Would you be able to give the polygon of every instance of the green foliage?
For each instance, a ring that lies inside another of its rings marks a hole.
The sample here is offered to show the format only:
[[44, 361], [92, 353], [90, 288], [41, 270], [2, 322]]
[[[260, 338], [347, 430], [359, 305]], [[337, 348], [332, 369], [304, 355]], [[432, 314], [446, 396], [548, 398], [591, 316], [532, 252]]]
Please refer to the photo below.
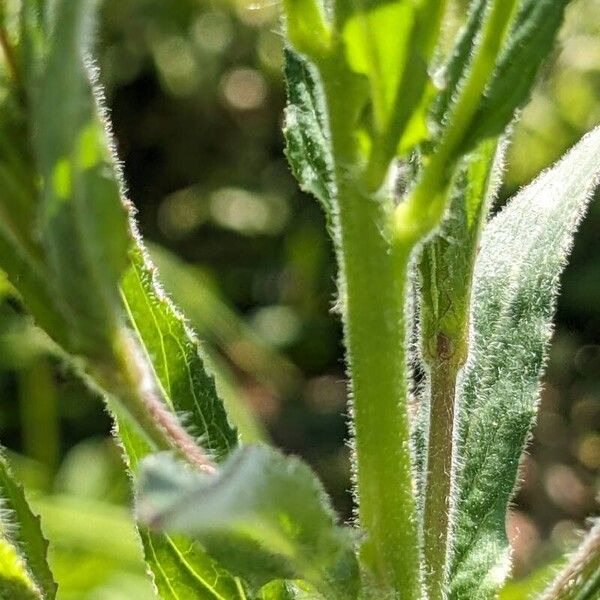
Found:
[[519, 194], [485, 228], [475, 268], [472, 317], [473, 334], [469, 359], [459, 385], [458, 421], [460, 429], [457, 452], [459, 468], [453, 510], [456, 516], [456, 534], [451, 562], [453, 598], [462, 598], [465, 594], [480, 598], [494, 598], [507, 575], [509, 546], [505, 531], [505, 514], [515, 486], [521, 456], [535, 417], [539, 393], [539, 380], [545, 361], [560, 274], [572, 244], [573, 234], [595, 189], [600, 167], [600, 130], [595, 130], [586, 137], [555, 166]]
[[2, 511], [0, 518], [0, 598], [19, 600], [53, 600], [56, 595], [57, 587], [47, 563], [47, 542], [43, 536], [39, 518], [30, 509], [21, 486], [14, 480], [6, 459], [2, 456], [0, 460], [0, 496], [2, 500]]
[[314, 195], [319, 201], [330, 220], [336, 193], [333, 177], [333, 168], [330, 143], [330, 137], [321, 86], [318, 75], [308, 61], [291, 49], [285, 49], [285, 63], [288, 99], [285, 115], [285, 124], [284, 133], [286, 140], [286, 154], [292, 170], [303, 190]]
[[[243, 446], [221, 400], [196, 337], [163, 290], [140, 237], [124, 189], [92, 60], [97, 6], [96, 0], [23, 2], [10, 36], [6, 14], [0, 10], [0, 38], [10, 80], [0, 105], [0, 264], [13, 288], [53, 343], [44, 343], [107, 402], [134, 491], [140, 543], [158, 597], [170, 600], [300, 600], [308, 598], [434, 600], [497, 597], [511, 562], [504, 520], [517, 483], [518, 467], [534, 420], [559, 280], [575, 232], [600, 174], [600, 130], [595, 130], [487, 223], [487, 215], [497, 188], [505, 129], [529, 96], [540, 66], [552, 49], [568, 0], [475, 0], [446, 60], [441, 24], [447, 8], [444, 0], [344, 1], [323, 5], [316, 0], [285, 0], [287, 106], [285, 133], [289, 163], [302, 188], [315, 196], [324, 208], [339, 267], [339, 299], [352, 395], [351, 420], [356, 526], [340, 526], [321, 483], [305, 463], [264, 446]], [[0, 463], [0, 494], [5, 512], [0, 517], [0, 598], [53, 599], [56, 591], [39, 525], [3, 459]], [[597, 595], [598, 533], [596, 527], [543, 598], [579, 600]], [[426, 376], [417, 417], [410, 409], [410, 390], [418, 388], [408, 361], [417, 363]], [[434, 80], [429, 75], [441, 61], [447, 66]], [[413, 335], [420, 353], [410, 353]]]
[[68, 326], [70, 337], [68, 350], [105, 355], [118, 320], [119, 308], [118, 284], [126, 263], [126, 252], [130, 242], [126, 210], [121, 200], [119, 186], [113, 170], [106, 168], [112, 159], [90, 79], [90, 44], [93, 39], [96, 1], [86, 0], [81, 2], [55, 2], [47, 28], [52, 31], [44, 57], [37, 59], [33, 69], [38, 72], [38, 79], [31, 84], [32, 121], [36, 130], [33, 146], [39, 174], [44, 183], [39, 207], [44, 248], [47, 253], [50, 284]]
[[164, 460], [148, 460], [142, 477], [138, 512], [141, 520], [154, 527], [182, 533], [200, 540], [205, 548], [231, 571], [243, 577], [256, 588], [276, 579], [306, 579], [332, 598], [351, 598], [357, 595], [357, 571], [350, 532], [338, 527], [321, 485], [309, 469], [297, 459], [285, 458], [267, 447], [250, 446], [231, 455], [217, 477], [193, 473]]
[[163, 397], [172, 409], [181, 415], [195, 431], [205, 449], [218, 460], [228, 454], [237, 445], [237, 433], [229, 423], [222, 404], [217, 394], [213, 378], [207, 374], [199, 351], [198, 342], [162, 291], [141, 248], [137, 246], [131, 253], [131, 264], [123, 278], [121, 287], [125, 304], [132, 324], [151, 363], [161, 388]]

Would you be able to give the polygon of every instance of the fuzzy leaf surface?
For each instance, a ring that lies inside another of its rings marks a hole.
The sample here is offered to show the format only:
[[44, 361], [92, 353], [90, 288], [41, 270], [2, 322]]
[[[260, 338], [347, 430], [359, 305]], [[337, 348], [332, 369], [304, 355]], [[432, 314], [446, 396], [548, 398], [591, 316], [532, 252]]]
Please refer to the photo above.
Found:
[[284, 457], [275, 451], [264, 446], [250, 446], [239, 450], [230, 457], [217, 475], [209, 476], [185, 470], [163, 457], [148, 459], [140, 485], [138, 513], [142, 521], [162, 530], [183, 533], [199, 540], [209, 553], [233, 573], [245, 577], [250, 584], [258, 588], [275, 579], [305, 579], [336, 598], [356, 598], [357, 572], [352, 537], [348, 531], [336, 525], [333, 511], [319, 481], [308, 467], [297, 459]]
[[69, 350], [90, 355], [105, 354], [110, 344], [120, 309], [118, 286], [121, 275], [127, 264], [127, 252], [130, 242], [126, 208], [121, 200], [120, 187], [112, 161], [108, 140], [94, 93], [93, 70], [90, 66], [90, 52], [95, 30], [96, 0], [57, 0], [52, 3], [50, 35], [47, 53], [42, 64], [36, 65], [39, 79], [32, 93], [32, 130], [34, 153], [43, 182], [41, 207], [42, 237], [49, 267], [48, 274], [71, 333]]
[[455, 44], [446, 63], [436, 78], [442, 80], [442, 88], [432, 105], [432, 118], [435, 126], [440, 126], [444, 118], [448, 116], [448, 111], [453, 101], [457, 97], [460, 85], [469, 68], [476, 37], [481, 28], [483, 17], [487, 4], [486, 0], [475, 0], [471, 5], [467, 21], [457, 37]]
[[163, 396], [175, 412], [179, 414], [194, 436], [199, 438], [202, 446], [218, 460], [227, 455], [237, 445], [237, 432], [229, 423], [223, 404], [217, 394], [214, 379], [206, 370], [197, 340], [171, 302], [162, 291], [152, 266], [139, 245], [131, 251], [131, 264], [122, 281], [122, 295], [131, 320], [163, 391]]
[[[213, 561], [199, 545], [191, 539], [180, 536], [154, 532], [140, 524], [138, 528], [146, 562], [151, 572], [153, 580], [161, 600], [243, 600], [244, 596], [240, 594], [240, 584], [228, 573]], [[128, 421], [127, 416], [117, 414], [117, 424], [118, 434], [126, 454], [129, 470], [137, 474], [141, 460], [151, 454], [151, 449], [146, 441]]]
[[310, 193], [321, 203], [326, 215], [331, 215], [336, 194], [333, 171], [333, 164], [325, 103], [318, 74], [314, 67], [303, 57], [290, 48], [285, 49], [285, 75], [288, 101], [285, 111], [285, 122], [284, 133], [286, 144], [286, 155], [291, 168], [303, 191]]
[[470, 147], [479, 140], [501, 134], [513, 118], [515, 112], [527, 102], [541, 65], [549, 55], [554, 45], [557, 33], [563, 21], [565, 9], [571, 0], [524, 0], [521, 4], [496, 68], [477, 113], [474, 118], [473, 125], [465, 146]]
[[457, 460], [459, 465], [453, 510], [456, 525], [451, 562], [451, 598], [494, 599], [506, 576], [509, 565], [509, 546], [505, 531], [505, 515], [515, 487], [522, 453], [531, 431], [537, 408], [541, 376], [545, 362], [560, 275], [572, 244], [573, 235], [596, 187], [600, 170], [600, 128], [585, 136], [564, 158], [516, 196], [489, 224], [484, 232], [475, 269], [472, 315], [472, 332], [469, 358], [459, 382]]
[[[0, 455], [0, 497], [2, 504], [2, 514], [0, 520], [2, 531], [0, 535], [0, 599], [36, 598], [46, 600], [53, 600], [56, 595], [57, 587], [47, 562], [47, 554], [48, 544], [42, 533], [39, 517], [32, 512], [26, 499], [22, 487], [15, 481], [5, 458]], [[15, 595], [10, 595], [9, 590]]]

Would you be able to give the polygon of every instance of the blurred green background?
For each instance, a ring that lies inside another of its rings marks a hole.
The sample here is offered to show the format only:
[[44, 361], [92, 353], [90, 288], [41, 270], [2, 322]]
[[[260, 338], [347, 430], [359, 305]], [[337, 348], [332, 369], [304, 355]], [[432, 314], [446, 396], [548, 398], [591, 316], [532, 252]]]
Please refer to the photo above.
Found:
[[[245, 439], [268, 436], [287, 451], [303, 455], [319, 472], [345, 518], [351, 516], [341, 327], [331, 309], [335, 301], [335, 267], [322, 216], [316, 202], [299, 192], [283, 159], [281, 125], [284, 101], [278, 0], [104, 0], [99, 62], [131, 198], [139, 210], [140, 229], [151, 245], [166, 288], [188, 315], [208, 351], [222, 392], [245, 425]], [[92, 396], [52, 356], [4, 282], [0, 278], [0, 436], [43, 517], [63, 600], [140, 600], [151, 596], [130, 522], [128, 487], [101, 400]], [[600, 472], [600, 204], [596, 203], [581, 230], [563, 284], [556, 329], [535, 437], [523, 466], [524, 480], [508, 524], [515, 551], [515, 577], [525, 577], [573, 545], [588, 516], [599, 512]], [[514, 129], [502, 199], [532, 178], [600, 120], [600, 0], [574, 0], [558, 48], [549, 61], [531, 101]], [[257, 417], [259, 425], [249, 420], [239, 401]]]

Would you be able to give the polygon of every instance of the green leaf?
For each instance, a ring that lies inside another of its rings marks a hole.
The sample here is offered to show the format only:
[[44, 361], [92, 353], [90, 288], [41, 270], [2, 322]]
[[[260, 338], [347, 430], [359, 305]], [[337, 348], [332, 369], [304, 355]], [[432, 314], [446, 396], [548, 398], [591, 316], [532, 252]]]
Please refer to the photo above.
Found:
[[259, 592], [258, 596], [260, 600], [320, 600], [324, 598], [305, 583], [300, 581], [277, 580], [271, 582], [263, 587]]
[[285, 121], [284, 134], [286, 142], [286, 155], [294, 175], [298, 181], [302, 190], [315, 196], [330, 221], [337, 192], [334, 180], [332, 152], [324, 97], [318, 72], [307, 60], [288, 47], [285, 51], [285, 73], [288, 103], [285, 112]]
[[541, 65], [551, 52], [567, 6], [571, 0], [523, 0], [519, 9], [491, 80], [487, 87], [484, 97], [473, 120], [473, 126], [465, 143], [465, 147], [469, 148], [479, 140], [501, 134], [513, 118], [515, 112], [527, 102]]
[[14, 547], [6, 539], [0, 538], [0, 600], [43, 600], [43, 597], [27, 571], [26, 566], [22, 558]]
[[354, 5], [355, 9], [348, 17], [343, 27], [343, 36], [348, 64], [353, 71], [367, 76], [370, 82], [375, 124], [379, 131], [384, 131], [392, 119], [403, 71], [407, 68], [408, 52], [415, 15], [414, 3], [409, 0], [384, 1], [380, 0], [360, 0]]
[[456, 531], [451, 558], [451, 598], [494, 598], [505, 579], [509, 566], [509, 546], [505, 531], [505, 514], [516, 484], [519, 463], [536, 414], [541, 375], [545, 361], [560, 274], [572, 244], [572, 238], [595, 188], [600, 170], [600, 128], [589, 134], [558, 163], [520, 193], [493, 219], [484, 232], [475, 269], [472, 311], [472, 332], [469, 358], [459, 382], [457, 455], [453, 463], [461, 465], [456, 478], [456, 492], [453, 510], [456, 521]]
[[[212, 560], [198, 544], [188, 538], [153, 532], [143, 525], [138, 528], [144, 551], [145, 560], [151, 572], [154, 583], [161, 599], [166, 600], [244, 600], [244, 595], [240, 593], [240, 583]], [[151, 449], [145, 440], [129, 422], [126, 416], [120, 413], [116, 409], [117, 432], [125, 450], [130, 472], [137, 474], [141, 460], [150, 455]]]
[[118, 286], [121, 275], [127, 264], [127, 250], [130, 244], [127, 215], [102, 120], [104, 116], [98, 108], [93, 79], [95, 74], [90, 62], [90, 44], [94, 37], [96, 0], [58, 0], [53, 2], [51, 34], [48, 51], [43, 64], [38, 66], [40, 76], [31, 103], [33, 146], [43, 184], [41, 208], [42, 238], [47, 252], [48, 274], [72, 335], [68, 350], [91, 355], [108, 353], [121, 310]]
[[476, 37], [480, 31], [487, 3], [487, 0], [474, 0], [471, 4], [466, 24], [458, 35], [453, 49], [446, 63], [434, 77], [441, 90], [432, 104], [431, 116], [434, 126], [440, 128], [444, 118], [449, 116], [448, 112], [459, 91], [460, 85], [469, 68]]
[[131, 264], [121, 283], [122, 294], [131, 322], [137, 333], [163, 392], [163, 396], [172, 409], [181, 416], [193, 435], [199, 438], [202, 446], [218, 460], [227, 455], [237, 445], [237, 432], [230, 424], [221, 401], [217, 394], [213, 377], [207, 373], [197, 340], [173, 305], [162, 291], [151, 263], [139, 245], [131, 251]]
[[310, 469], [297, 459], [284, 457], [273, 450], [263, 446], [250, 446], [239, 450], [230, 457], [217, 475], [209, 476], [185, 470], [161, 456], [148, 458], [141, 480], [138, 513], [142, 521], [162, 530], [184, 533], [199, 540], [209, 553], [231, 571], [245, 578], [257, 588], [275, 579], [305, 579], [332, 598], [354, 598], [357, 593], [357, 566], [353, 551], [353, 541], [349, 531], [336, 525], [334, 515], [321, 485]]
[[0, 516], [0, 599], [36, 598], [40, 600], [50, 600], [55, 599], [57, 588], [47, 562], [47, 543], [42, 534], [39, 517], [33, 514], [28, 504], [22, 487], [15, 482], [6, 459], [0, 454], [0, 497], [2, 504], [2, 512]]

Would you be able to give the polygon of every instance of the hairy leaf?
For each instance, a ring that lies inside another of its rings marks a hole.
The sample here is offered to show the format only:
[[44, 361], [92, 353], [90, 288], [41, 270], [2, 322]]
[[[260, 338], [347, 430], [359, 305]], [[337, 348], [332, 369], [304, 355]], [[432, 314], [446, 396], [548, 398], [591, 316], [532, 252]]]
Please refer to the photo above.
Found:
[[26, 566], [22, 558], [14, 547], [4, 538], [0, 538], [0, 600], [43, 600], [41, 593], [27, 571]]
[[[244, 596], [240, 592], [240, 583], [214, 562], [197, 543], [186, 537], [153, 532], [141, 524], [138, 528], [144, 551], [144, 556], [161, 599], [166, 600], [243, 600]], [[137, 474], [141, 460], [150, 454], [151, 450], [147, 443], [128, 421], [126, 416], [117, 414], [117, 432], [125, 450], [130, 471]]]
[[[5, 458], [0, 455], [0, 500], [2, 507], [0, 518], [0, 598], [15, 600], [22, 598], [36, 598], [46, 600], [55, 599], [57, 588], [47, 562], [47, 543], [42, 534], [39, 517], [33, 514], [28, 504], [21, 486], [15, 482]], [[9, 590], [15, 595], [10, 595]]]
[[94, 355], [107, 353], [120, 310], [118, 283], [127, 263], [127, 249], [130, 243], [126, 213], [102, 121], [102, 116], [98, 110], [91, 80], [93, 73], [89, 58], [90, 44], [94, 37], [96, 0], [56, 0], [52, 5], [52, 24], [48, 51], [43, 64], [39, 66], [40, 78], [34, 92], [31, 112], [34, 150], [43, 184], [41, 209], [42, 237], [47, 252], [48, 274], [72, 335], [69, 350]]
[[436, 82], [441, 90], [432, 105], [431, 115], [434, 126], [439, 127], [444, 119], [448, 117], [449, 108], [456, 97], [462, 80], [468, 70], [476, 37], [480, 30], [487, 3], [487, 0], [475, 0], [471, 4], [470, 11], [465, 25], [459, 34], [447, 62], [435, 76]]
[[183, 318], [162, 291], [152, 267], [140, 246], [131, 251], [131, 264], [122, 281], [122, 294], [131, 320], [163, 391], [164, 397], [174, 411], [181, 415], [193, 434], [199, 438], [203, 447], [217, 459], [223, 458], [237, 445], [237, 434], [234, 428], [230, 425], [222, 403], [217, 394], [213, 377], [207, 373], [197, 340], [187, 326]]
[[459, 383], [458, 419], [459, 427], [457, 455], [454, 463], [459, 465], [453, 510], [456, 521], [456, 532], [451, 559], [451, 598], [494, 598], [505, 579], [509, 564], [508, 543], [505, 531], [505, 514], [516, 484], [519, 462], [534, 420], [539, 395], [540, 377], [544, 366], [559, 280], [574, 233], [595, 188], [600, 167], [600, 129], [596, 129], [571, 150], [563, 159], [515, 197], [490, 223], [484, 233], [475, 269], [472, 311], [472, 332], [469, 359]]
[[484, 98], [473, 121], [473, 126], [465, 143], [467, 149], [483, 138], [500, 135], [512, 119], [516, 110], [522, 107], [528, 100], [541, 64], [548, 56], [554, 44], [557, 32], [562, 23], [565, 9], [571, 0], [523, 0], [493, 76], [486, 90]]
[[357, 569], [352, 546], [352, 537], [348, 531], [336, 525], [333, 512], [318, 480], [307, 466], [295, 458], [286, 458], [266, 447], [250, 446], [236, 452], [228, 460], [217, 475], [209, 476], [184, 470], [162, 457], [148, 459], [140, 487], [138, 513], [142, 521], [162, 530], [184, 533], [201, 541], [210, 554], [232, 572], [244, 577], [257, 588], [274, 579], [305, 579], [334, 597], [355, 598]]
[[288, 103], [285, 112], [285, 121], [284, 134], [286, 142], [286, 154], [293, 173], [303, 191], [313, 194], [320, 202], [327, 216], [331, 218], [336, 192], [333, 171], [333, 166], [326, 110], [318, 72], [307, 60], [288, 47], [285, 51], [285, 73]]

